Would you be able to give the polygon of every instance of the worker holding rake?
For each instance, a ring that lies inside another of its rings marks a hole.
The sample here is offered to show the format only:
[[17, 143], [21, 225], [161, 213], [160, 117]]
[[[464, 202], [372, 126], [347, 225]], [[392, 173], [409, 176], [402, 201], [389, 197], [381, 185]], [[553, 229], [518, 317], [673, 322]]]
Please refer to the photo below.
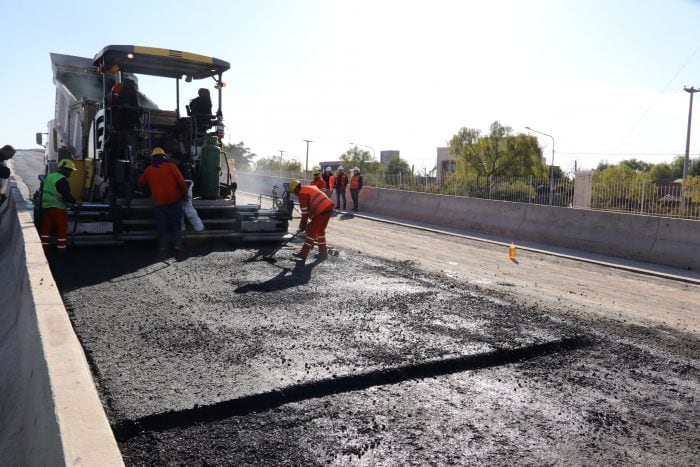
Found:
[[[300, 230], [306, 230], [306, 235], [305, 242], [300, 252], [293, 255], [296, 258], [304, 262], [316, 242], [318, 245], [319, 252], [316, 256], [317, 259], [322, 260], [327, 259], [328, 255], [325, 233], [327, 226], [333, 211], [334, 205], [330, 198], [317, 187], [313, 185], [303, 186], [297, 179], [289, 183], [289, 191], [295, 194], [299, 200], [302, 215], [299, 227]], [[307, 224], [310, 219], [310, 223], [307, 230]]]

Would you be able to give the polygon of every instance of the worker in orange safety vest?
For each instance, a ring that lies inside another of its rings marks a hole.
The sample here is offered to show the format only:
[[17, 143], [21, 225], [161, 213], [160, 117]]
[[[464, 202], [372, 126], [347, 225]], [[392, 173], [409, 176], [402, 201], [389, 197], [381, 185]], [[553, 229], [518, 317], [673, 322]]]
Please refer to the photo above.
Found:
[[359, 193], [363, 186], [363, 179], [359, 169], [360, 168], [356, 167], [352, 169], [353, 174], [350, 180], [350, 192], [353, 205], [352, 211], [357, 212], [359, 208]]
[[321, 173], [320, 168], [316, 167], [315, 166], [312, 170], [313, 179], [310, 184], [315, 186], [319, 188], [322, 192], [326, 193], [327, 187], [326, 183], [325, 182], [321, 176]]
[[[293, 255], [296, 258], [304, 262], [316, 242], [318, 245], [319, 252], [315, 257], [320, 260], [325, 260], [328, 256], [325, 232], [333, 210], [334, 205], [330, 198], [323, 193], [320, 189], [313, 185], [302, 186], [298, 179], [289, 183], [289, 191], [295, 194], [299, 200], [302, 216], [299, 225], [299, 230], [306, 230], [306, 235], [305, 242], [300, 252]], [[310, 223], [307, 230], [307, 224], [310, 218]]]

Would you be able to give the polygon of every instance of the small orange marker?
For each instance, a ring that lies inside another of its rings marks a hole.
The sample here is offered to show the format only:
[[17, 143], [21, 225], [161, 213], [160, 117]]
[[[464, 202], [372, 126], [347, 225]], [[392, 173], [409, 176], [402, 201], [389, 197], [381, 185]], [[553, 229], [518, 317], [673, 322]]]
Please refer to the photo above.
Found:
[[510, 246], [509, 249], [509, 258], [510, 260], [514, 260], [516, 257], [516, 248], [513, 242]]

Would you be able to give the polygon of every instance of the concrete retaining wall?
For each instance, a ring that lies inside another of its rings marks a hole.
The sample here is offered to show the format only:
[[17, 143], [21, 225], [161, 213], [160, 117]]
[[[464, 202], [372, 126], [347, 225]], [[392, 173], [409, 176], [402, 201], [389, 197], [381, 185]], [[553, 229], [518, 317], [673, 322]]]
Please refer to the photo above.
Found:
[[[365, 187], [360, 194], [360, 208], [364, 212], [381, 214], [426, 223], [504, 236], [511, 241], [532, 241], [601, 254], [694, 270], [700, 269], [700, 221], [558, 207], [468, 198]], [[270, 193], [276, 183], [280, 188], [288, 179], [250, 174], [239, 174], [239, 186], [241, 190], [259, 193]]]
[[120, 453], [97, 393], [84, 354], [72, 327], [51, 274], [29, 211], [17, 189], [13, 188], [7, 201], [0, 206], [0, 269], [2, 273], [0, 284], [0, 465], [88, 465], [92, 466], [123, 465]]

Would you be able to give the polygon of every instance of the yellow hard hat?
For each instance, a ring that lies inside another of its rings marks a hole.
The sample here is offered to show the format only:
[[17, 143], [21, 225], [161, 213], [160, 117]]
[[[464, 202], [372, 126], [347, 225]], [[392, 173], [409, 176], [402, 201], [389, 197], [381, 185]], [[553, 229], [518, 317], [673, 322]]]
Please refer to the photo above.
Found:
[[165, 156], [166, 154], [164, 150], [160, 147], [156, 147], [154, 148], [153, 149], [151, 155], [154, 156], [160, 155]]
[[58, 168], [65, 168], [73, 171], [77, 170], [73, 161], [69, 159], [62, 159], [58, 164]]
[[315, 175], [319, 175], [321, 172], [320, 168], [316, 167], [315, 166], [312, 170], [312, 174]]
[[288, 186], [290, 192], [295, 192], [297, 188], [298, 188], [302, 185], [301, 184], [298, 180], [294, 180], [290, 182]]

